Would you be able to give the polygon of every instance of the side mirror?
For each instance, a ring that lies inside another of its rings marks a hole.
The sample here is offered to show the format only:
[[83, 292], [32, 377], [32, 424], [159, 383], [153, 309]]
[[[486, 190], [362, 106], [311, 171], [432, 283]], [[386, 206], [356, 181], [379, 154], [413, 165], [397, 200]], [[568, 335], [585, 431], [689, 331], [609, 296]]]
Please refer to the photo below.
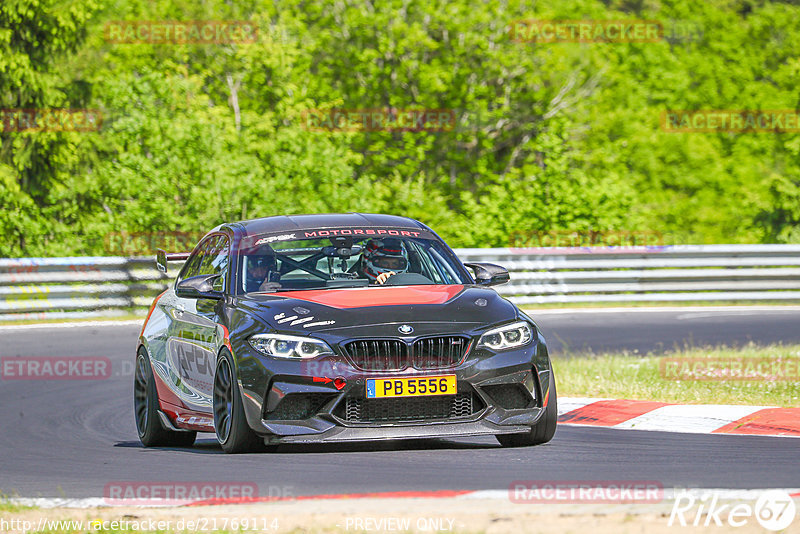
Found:
[[167, 263], [166, 252], [161, 249], [157, 249], [156, 256], [156, 265], [158, 270], [164, 273], [167, 273]]
[[508, 282], [510, 278], [508, 270], [504, 267], [489, 263], [465, 263], [464, 265], [474, 270], [476, 282], [480, 285], [484, 285], [489, 286], [502, 284]]
[[213, 283], [215, 279], [221, 276], [221, 274], [214, 274], [210, 275], [203, 275], [187, 278], [178, 283], [175, 291], [177, 296], [183, 298], [201, 299], [199, 298], [219, 300], [223, 298], [223, 293], [213, 289]]
[[169, 253], [162, 249], [157, 249], [156, 256], [156, 265], [158, 270], [166, 274], [167, 272], [167, 263], [170, 261], [185, 261], [189, 258], [191, 254], [190, 252]]

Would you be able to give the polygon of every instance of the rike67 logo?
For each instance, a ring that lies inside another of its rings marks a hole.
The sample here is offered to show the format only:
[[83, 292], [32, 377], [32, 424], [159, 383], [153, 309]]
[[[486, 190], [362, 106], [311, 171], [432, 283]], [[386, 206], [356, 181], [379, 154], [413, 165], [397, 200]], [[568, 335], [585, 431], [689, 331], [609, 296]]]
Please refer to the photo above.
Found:
[[[668, 527], [673, 525], [703, 527], [715, 526], [728, 528], [744, 526], [754, 519], [764, 528], [771, 531], [782, 531], [791, 525], [796, 515], [796, 506], [792, 497], [784, 490], [767, 490], [760, 492], [755, 500], [725, 498], [718, 492], [711, 490], [704, 492], [681, 490], [675, 494], [675, 500], [668, 522]], [[730, 502], [720, 502], [724, 499]]]

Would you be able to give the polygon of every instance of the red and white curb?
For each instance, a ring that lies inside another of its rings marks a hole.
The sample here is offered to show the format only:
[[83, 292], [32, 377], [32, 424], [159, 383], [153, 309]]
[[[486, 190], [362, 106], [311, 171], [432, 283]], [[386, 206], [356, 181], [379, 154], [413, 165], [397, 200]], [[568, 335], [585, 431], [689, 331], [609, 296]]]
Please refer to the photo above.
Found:
[[674, 404], [651, 401], [587, 398], [558, 398], [559, 424], [607, 427], [621, 429], [661, 431], [684, 433], [700, 433], [800, 437], [800, 408], [783, 408], [764, 406], [722, 405], [696, 405]]

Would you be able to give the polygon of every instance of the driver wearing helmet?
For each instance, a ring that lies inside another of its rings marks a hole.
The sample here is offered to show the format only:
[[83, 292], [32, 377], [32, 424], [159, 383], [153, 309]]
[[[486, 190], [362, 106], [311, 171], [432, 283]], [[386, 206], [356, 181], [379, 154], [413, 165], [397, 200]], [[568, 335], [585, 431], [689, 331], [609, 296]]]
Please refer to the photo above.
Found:
[[370, 240], [367, 244], [363, 253], [360, 268], [361, 275], [378, 284], [384, 284], [389, 277], [401, 273], [408, 272], [409, 264], [405, 249], [401, 241], [393, 237], [380, 240]]
[[276, 289], [282, 287], [278, 281], [280, 277], [277, 267], [277, 262], [274, 254], [268, 246], [266, 249], [260, 249], [247, 257], [247, 261], [245, 281], [245, 292], [267, 291]]

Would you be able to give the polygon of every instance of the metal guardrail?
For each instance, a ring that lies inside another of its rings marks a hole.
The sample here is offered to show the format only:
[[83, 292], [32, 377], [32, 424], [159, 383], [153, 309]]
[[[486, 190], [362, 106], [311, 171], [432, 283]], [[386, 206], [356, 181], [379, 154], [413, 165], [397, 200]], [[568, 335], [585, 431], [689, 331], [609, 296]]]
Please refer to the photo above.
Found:
[[[465, 262], [489, 262], [505, 266], [511, 273], [511, 283], [496, 287], [497, 291], [518, 304], [661, 301], [665, 302], [706, 301], [800, 300], [800, 245], [683, 245], [685, 246], [621, 247], [456, 249], [456, 253]], [[31, 319], [55, 319], [75, 317], [100, 317], [144, 313], [154, 297], [164, 289], [177, 271], [173, 268], [168, 276], [158, 271], [152, 258], [90, 257], [40, 258], [0, 259], [0, 321]]]
[[38, 258], [0, 259], [0, 321], [39, 319], [50, 319], [117, 316], [146, 311], [155, 296], [166, 288], [170, 278], [156, 269], [154, 258], [90, 257], [68, 257], [64, 258]]
[[511, 283], [497, 287], [497, 291], [518, 304], [609, 302], [627, 303], [641, 301], [677, 302], [683, 301], [800, 300], [800, 245], [684, 245], [682, 246], [545, 248], [527, 249], [457, 249], [461, 261], [488, 261], [505, 266], [511, 273]]

